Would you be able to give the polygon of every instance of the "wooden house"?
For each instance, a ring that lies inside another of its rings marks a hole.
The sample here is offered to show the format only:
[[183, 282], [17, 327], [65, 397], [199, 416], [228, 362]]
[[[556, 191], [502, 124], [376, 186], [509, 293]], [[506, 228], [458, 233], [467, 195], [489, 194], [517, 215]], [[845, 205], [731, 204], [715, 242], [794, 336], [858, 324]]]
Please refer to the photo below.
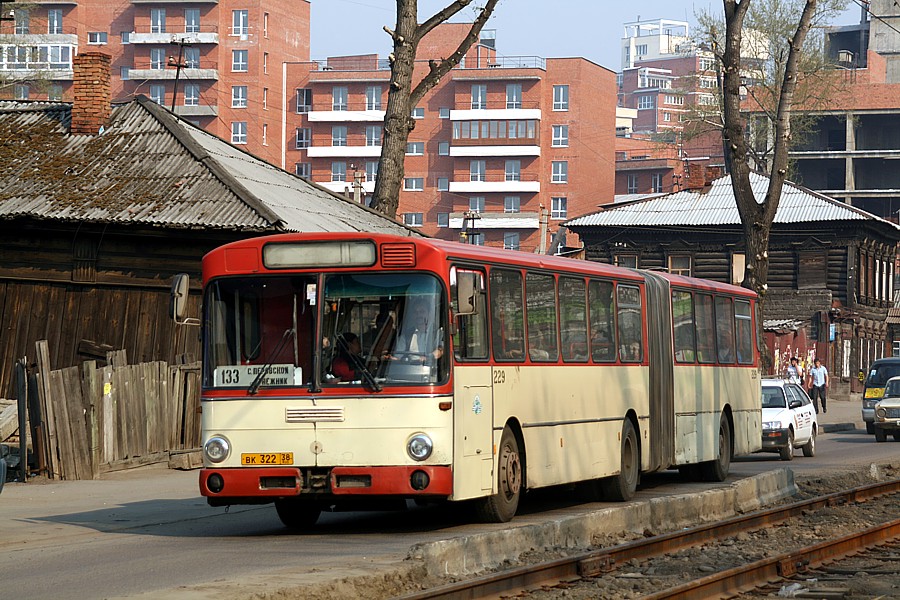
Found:
[[[221, 244], [250, 236], [293, 231], [374, 231], [418, 236], [414, 230], [261, 160], [201, 130], [144, 97], [111, 106], [109, 98], [109, 56], [85, 52], [75, 59], [75, 103], [0, 102], [0, 281], [0, 397], [14, 397], [12, 374], [15, 361], [23, 356], [33, 360], [36, 340], [48, 339], [53, 369], [78, 365], [84, 360], [106, 357], [106, 351], [125, 349], [129, 362], [173, 359], [183, 353], [199, 355], [198, 329], [174, 326], [167, 314], [171, 277], [178, 272], [190, 273], [198, 284], [202, 255]], [[199, 295], [194, 295], [190, 308], [198, 316]]]
[[[887, 318], [892, 301], [900, 227], [864, 211], [788, 182], [784, 188], [770, 237], [768, 287], [763, 316], [767, 342], [775, 358], [774, 373], [782, 375], [792, 354], [810, 362], [816, 356], [822, 357], [834, 380], [833, 395], [861, 391], [857, 374], [876, 358], [891, 354], [891, 340], [900, 337], [888, 329]], [[606, 206], [599, 211], [565, 223], [583, 239], [587, 259], [645, 269], [664, 270], [717, 281], [741, 284], [745, 262], [743, 233], [729, 175], [711, 181], [699, 189], [690, 189], [654, 198]], [[750, 174], [755, 197], [763, 199], [769, 181], [764, 175]]]

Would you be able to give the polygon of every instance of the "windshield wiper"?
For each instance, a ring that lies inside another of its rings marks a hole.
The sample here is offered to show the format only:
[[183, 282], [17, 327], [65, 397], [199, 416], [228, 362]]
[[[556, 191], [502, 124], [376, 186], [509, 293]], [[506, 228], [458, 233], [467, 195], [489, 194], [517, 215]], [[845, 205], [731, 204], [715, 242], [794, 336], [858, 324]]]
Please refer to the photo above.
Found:
[[376, 380], [366, 367], [366, 365], [359, 355], [350, 352], [347, 344], [341, 336], [337, 337], [338, 344], [343, 350], [345, 355], [349, 357], [354, 366], [357, 373], [361, 373], [366, 382], [372, 387], [374, 391], [378, 392], [382, 391], [382, 387]]
[[290, 328], [285, 330], [279, 343], [273, 351], [268, 359], [258, 374], [251, 383], [246, 392], [250, 395], [255, 395], [259, 389], [264, 380], [265, 376], [277, 357], [283, 349], [286, 343], [294, 334], [294, 329]]

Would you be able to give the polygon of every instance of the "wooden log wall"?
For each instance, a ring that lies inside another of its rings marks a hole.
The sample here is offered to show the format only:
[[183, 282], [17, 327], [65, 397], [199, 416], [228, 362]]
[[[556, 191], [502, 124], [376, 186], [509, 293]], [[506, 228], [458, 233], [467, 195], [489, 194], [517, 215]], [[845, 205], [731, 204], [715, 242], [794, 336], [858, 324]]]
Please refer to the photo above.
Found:
[[168, 460], [169, 453], [195, 449], [200, 444], [199, 403], [199, 362], [171, 365], [161, 361], [128, 365], [125, 351], [109, 353], [107, 367], [98, 367], [95, 361], [85, 362], [82, 366], [51, 370], [47, 341], [39, 341], [36, 346], [39, 394], [44, 430], [42, 437], [48, 473], [52, 478], [71, 479], [96, 479], [100, 473]]

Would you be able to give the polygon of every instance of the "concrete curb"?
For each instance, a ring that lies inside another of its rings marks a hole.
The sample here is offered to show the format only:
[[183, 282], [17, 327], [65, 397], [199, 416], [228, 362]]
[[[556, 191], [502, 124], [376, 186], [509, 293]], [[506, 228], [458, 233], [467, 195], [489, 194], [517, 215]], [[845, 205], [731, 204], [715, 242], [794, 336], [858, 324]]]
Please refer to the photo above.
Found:
[[437, 577], [475, 574], [519, 558], [525, 552], [563, 547], [568, 548], [590, 547], [593, 536], [602, 534], [613, 535], [626, 531], [642, 533], [648, 530], [658, 533], [729, 517], [739, 513], [752, 511], [797, 493], [792, 470], [779, 469], [735, 482], [729, 486], [693, 494], [685, 494], [652, 499], [648, 502], [633, 502], [547, 523], [532, 525], [414, 545], [410, 550], [408, 559], [424, 562], [428, 575]]
[[830, 433], [844, 431], [852, 431], [858, 428], [855, 423], [846, 422], [848, 423], [838, 423], [822, 424], [820, 425], [822, 433]]

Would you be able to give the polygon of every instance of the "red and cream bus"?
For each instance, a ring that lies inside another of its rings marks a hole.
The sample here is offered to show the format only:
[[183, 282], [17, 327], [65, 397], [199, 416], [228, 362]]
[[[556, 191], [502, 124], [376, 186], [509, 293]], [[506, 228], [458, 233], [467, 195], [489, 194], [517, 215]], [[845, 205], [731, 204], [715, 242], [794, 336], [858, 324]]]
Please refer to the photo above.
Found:
[[[203, 260], [203, 310], [202, 434], [204, 462], [199, 488], [212, 506], [274, 502], [279, 518], [289, 527], [311, 526], [323, 510], [379, 508], [399, 501], [471, 501], [481, 519], [500, 523], [513, 518], [525, 490], [588, 481], [601, 499], [626, 500], [633, 496], [641, 473], [675, 468], [702, 480], [721, 481], [727, 477], [732, 456], [757, 451], [761, 444], [761, 418], [754, 294], [744, 288], [680, 276], [435, 240], [382, 234], [282, 234], [234, 242], [210, 252]], [[173, 286], [173, 315], [182, 319], [187, 276], [178, 276]]]

